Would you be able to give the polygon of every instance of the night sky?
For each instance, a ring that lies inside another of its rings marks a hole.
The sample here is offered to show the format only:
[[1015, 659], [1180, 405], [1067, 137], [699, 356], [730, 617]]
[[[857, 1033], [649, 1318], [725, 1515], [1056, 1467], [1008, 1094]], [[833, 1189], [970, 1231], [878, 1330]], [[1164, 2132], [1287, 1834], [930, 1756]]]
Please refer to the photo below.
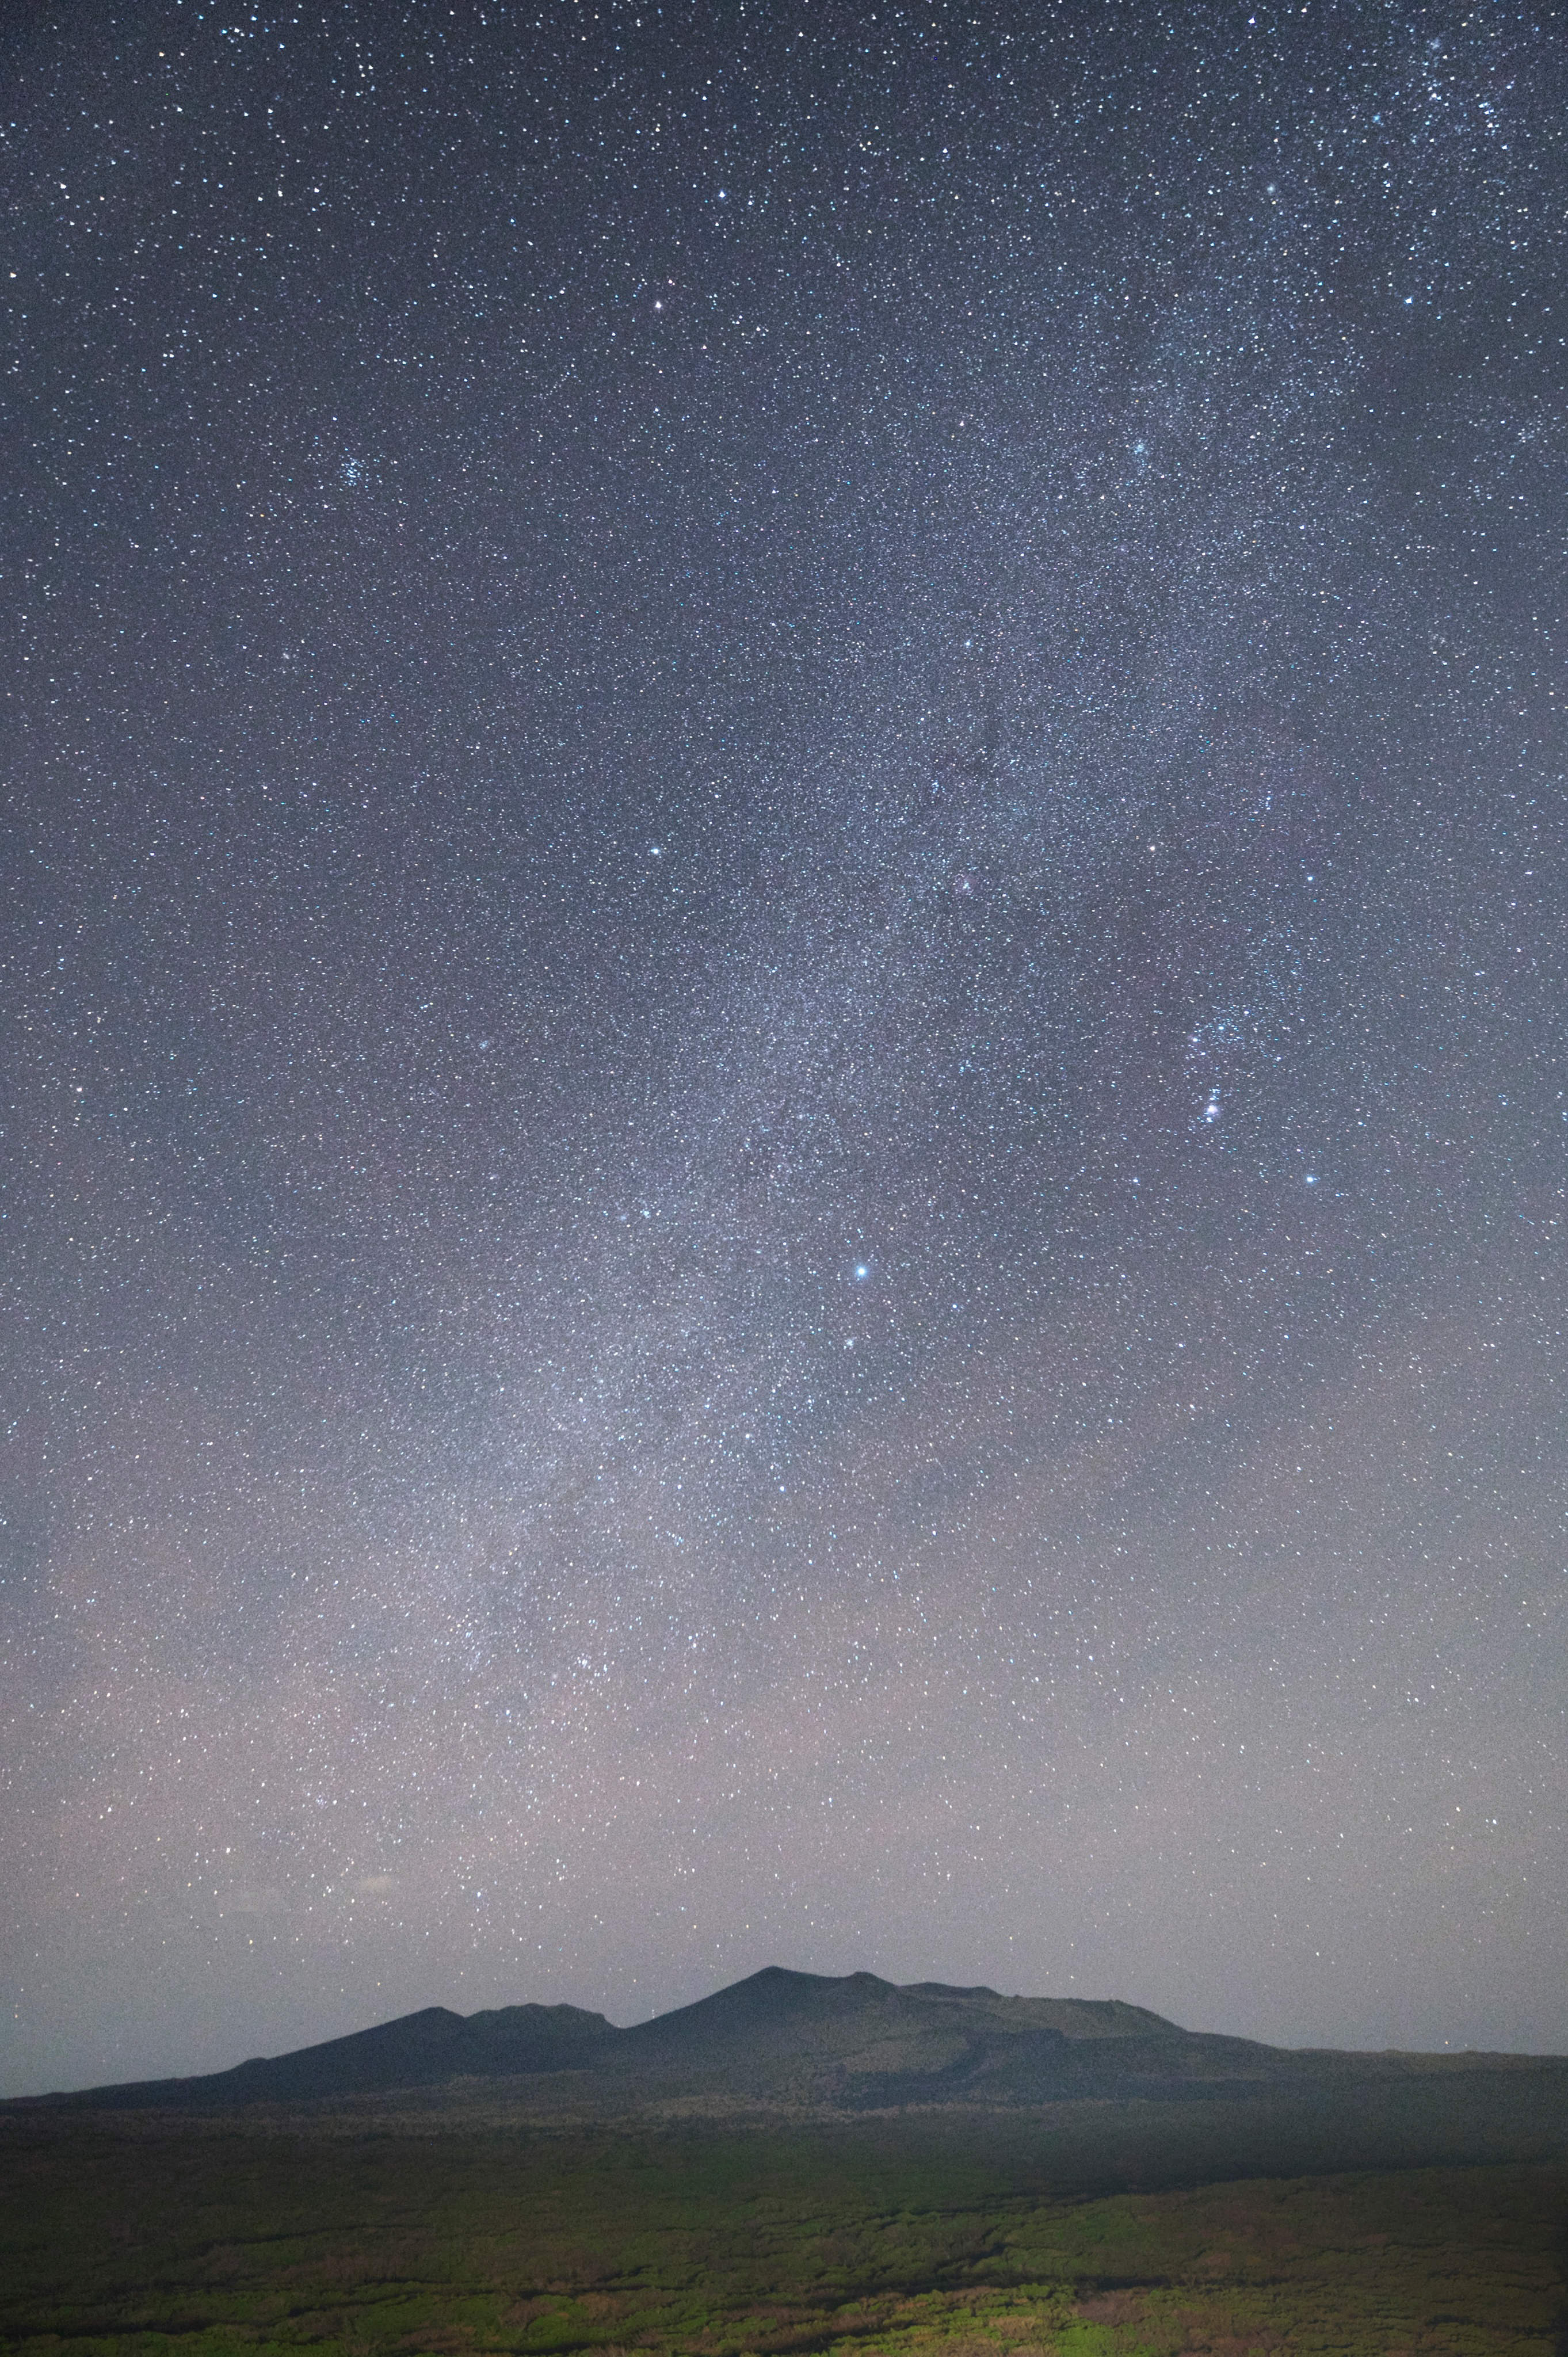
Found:
[[1563, 604], [1568, 574], [1568, 17], [1548, 5], [1128, 0], [903, 5], [145, 5], [10, 9], [3, 55], [5, 371], [0, 1339], [6, 2091], [224, 2065], [413, 2008], [565, 1998], [631, 2021], [769, 1964], [1137, 2000], [1185, 2022], [1298, 2043], [1568, 2047], [1568, 1534]]

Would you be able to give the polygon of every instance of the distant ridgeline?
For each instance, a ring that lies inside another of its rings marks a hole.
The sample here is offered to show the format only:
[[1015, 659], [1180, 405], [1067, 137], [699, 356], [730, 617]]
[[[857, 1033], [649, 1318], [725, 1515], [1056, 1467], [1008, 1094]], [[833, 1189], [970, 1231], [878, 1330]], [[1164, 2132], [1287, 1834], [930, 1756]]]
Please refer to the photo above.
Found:
[[621, 2113], [653, 2105], [789, 2108], [854, 2113], [927, 2105], [1006, 2108], [1079, 2099], [1196, 2100], [1346, 2090], [1353, 2083], [1475, 2070], [1558, 2073], [1568, 2102], [1568, 2064], [1537, 2057], [1376, 2054], [1283, 2050], [1240, 2039], [1189, 2031], [1122, 2001], [1008, 1997], [991, 1990], [923, 1983], [897, 1987], [865, 1972], [835, 1979], [772, 1967], [689, 2007], [625, 2029], [574, 2006], [521, 2005], [463, 2017], [439, 2007], [275, 2058], [250, 2060], [227, 2072], [18, 2100], [34, 2106], [209, 2112], [496, 2083], [542, 2113]]

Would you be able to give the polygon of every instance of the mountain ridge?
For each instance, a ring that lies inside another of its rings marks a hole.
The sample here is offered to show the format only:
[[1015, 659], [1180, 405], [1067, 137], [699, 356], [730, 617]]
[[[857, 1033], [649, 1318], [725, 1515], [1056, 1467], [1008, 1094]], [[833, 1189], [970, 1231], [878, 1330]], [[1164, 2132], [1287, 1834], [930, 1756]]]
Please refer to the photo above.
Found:
[[864, 1971], [837, 1978], [770, 1966], [683, 2007], [623, 2029], [580, 2007], [528, 2003], [463, 2016], [439, 2005], [274, 2057], [253, 2057], [223, 2072], [10, 2099], [35, 2108], [221, 2112], [260, 2105], [308, 2105], [496, 2083], [541, 2114], [623, 2112], [674, 2104], [852, 2113], [958, 2104], [999, 2109], [1078, 2099], [1189, 2100], [1276, 2091], [1325, 2092], [1350, 2082], [1455, 2068], [1552, 2066], [1556, 2058], [1378, 2055], [1276, 2047], [1216, 2033], [1195, 2032], [1122, 1999], [1028, 1997], [929, 1981], [899, 1986]]

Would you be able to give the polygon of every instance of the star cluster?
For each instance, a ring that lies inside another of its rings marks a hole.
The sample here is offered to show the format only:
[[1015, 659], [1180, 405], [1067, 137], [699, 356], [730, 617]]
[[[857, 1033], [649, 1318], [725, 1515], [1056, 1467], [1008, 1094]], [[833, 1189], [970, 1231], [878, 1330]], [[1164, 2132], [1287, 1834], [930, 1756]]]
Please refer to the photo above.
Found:
[[1296, 2042], [1565, 2045], [1564, 1015], [1563, 673], [1568, 26], [1537, 5], [147, 5], [20, 13], [6, 34], [11, 465], [5, 506], [0, 1374], [9, 2089], [218, 2065], [414, 2007], [569, 1998], [629, 2020], [769, 1962], [1136, 1999], [1188, 2022]]

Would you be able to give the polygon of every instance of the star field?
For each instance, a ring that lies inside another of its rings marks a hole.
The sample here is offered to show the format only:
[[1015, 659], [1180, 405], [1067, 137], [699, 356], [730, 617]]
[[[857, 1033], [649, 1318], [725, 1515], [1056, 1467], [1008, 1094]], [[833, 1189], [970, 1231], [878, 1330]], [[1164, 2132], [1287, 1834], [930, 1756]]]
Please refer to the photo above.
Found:
[[1136, 2000], [1188, 2023], [1302, 2044], [1567, 2046], [1563, 694], [1568, 19], [1548, 5], [146, 5], [19, 12], [5, 35], [7, 343], [0, 1378], [7, 2092], [226, 2064], [414, 2007], [569, 1999], [629, 2021], [769, 1963]]

